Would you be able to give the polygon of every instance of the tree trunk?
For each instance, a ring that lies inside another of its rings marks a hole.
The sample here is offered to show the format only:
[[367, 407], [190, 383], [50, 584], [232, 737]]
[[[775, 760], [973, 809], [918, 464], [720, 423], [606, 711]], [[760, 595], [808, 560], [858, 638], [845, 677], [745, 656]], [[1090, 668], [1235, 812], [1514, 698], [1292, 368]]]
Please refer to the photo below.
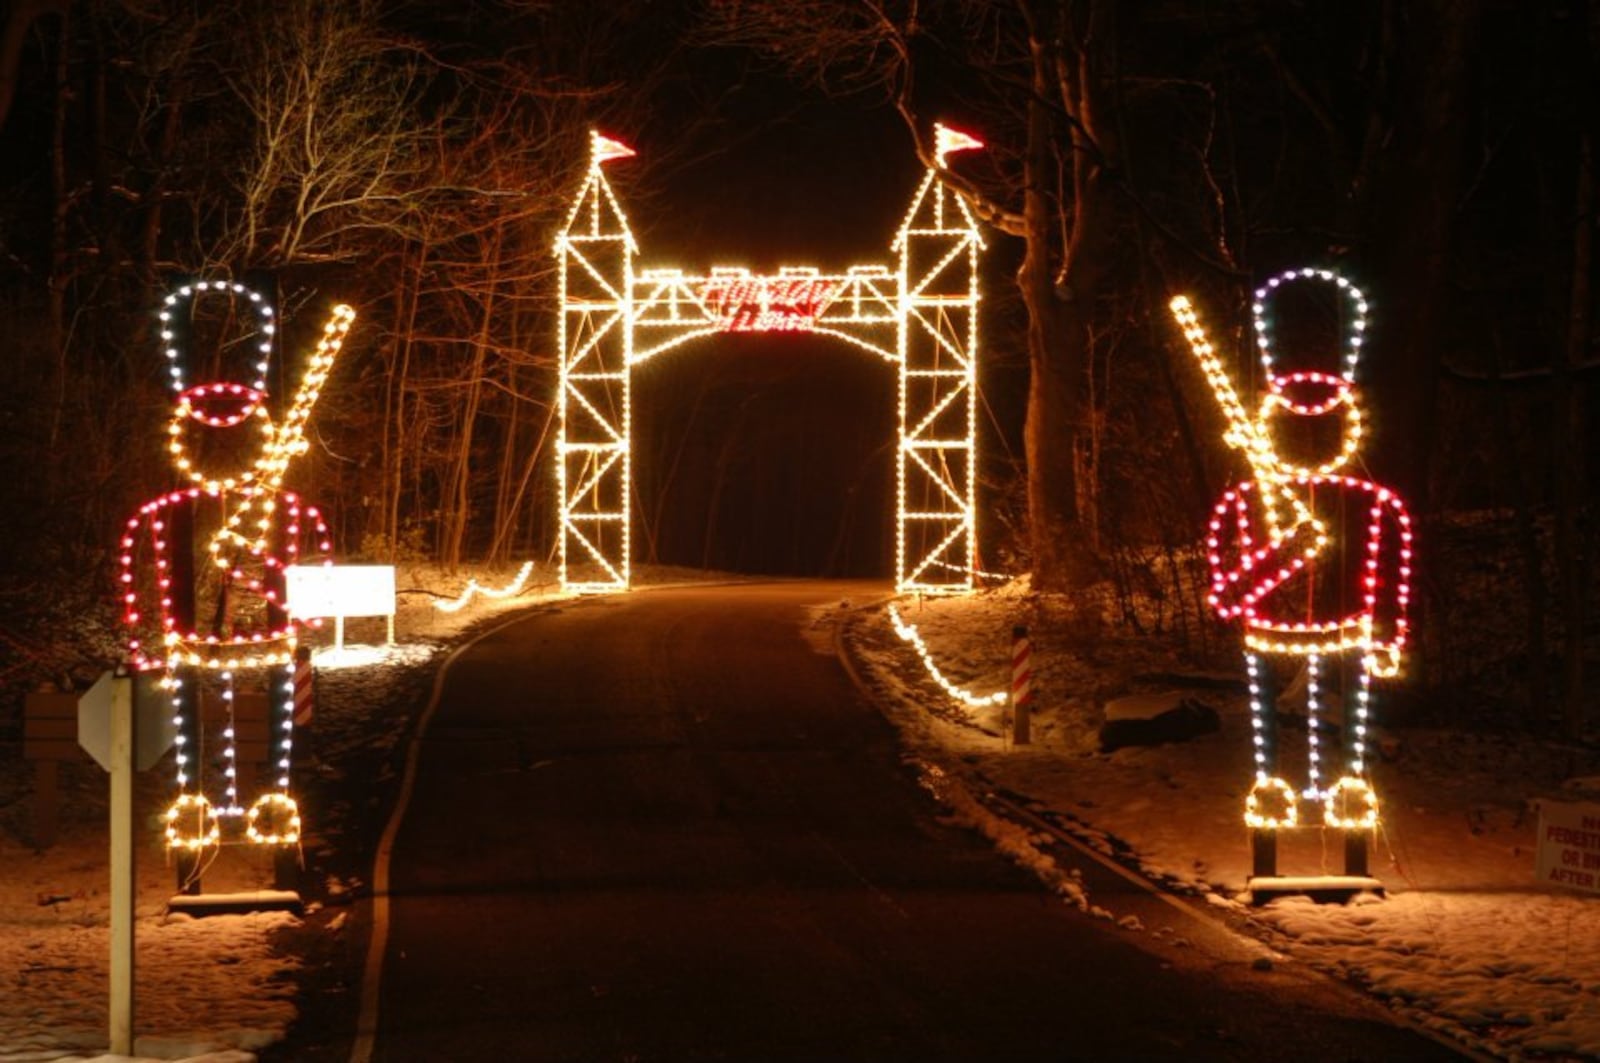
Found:
[[59, 35], [54, 66], [54, 106], [52, 122], [50, 167], [52, 195], [52, 214], [49, 275], [47, 283], [49, 349], [54, 359], [50, 380], [51, 410], [49, 450], [56, 451], [62, 427], [67, 383], [67, 364], [66, 294], [69, 282], [68, 221], [71, 208], [71, 191], [68, 186], [66, 132], [71, 101], [69, 54], [70, 46], [70, 16], [64, 11], [59, 21]]
[[510, 393], [509, 408], [501, 437], [500, 458], [498, 464], [491, 538], [486, 560], [492, 564], [507, 560], [502, 551], [503, 544], [509, 541], [516, 522], [516, 514], [513, 508], [519, 464], [516, 459], [522, 444], [521, 402], [518, 398], [518, 376], [515, 365], [507, 365], [507, 388]]
[[1068, 207], [1052, 201], [1057, 162], [1054, 147], [1054, 125], [1048, 100], [1054, 95], [1056, 58], [1060, 43], [1057, 25], [1062, 15], [1057, 4], [1047, 2], [1037, 8], [1023, 5], [1030, 24], [1031, 91], [1027, 108], [1023, 212], [1025, 252], [1017, 280], [1026, 310], [1030, 376], [1024, 432], [1033, 577], [1039, 589], [1059, 589], [1075, 585], [1081, 577], [1083, 546], [1078, 530], [1075, 435], [1079, 423], [1078, 392], [1086, 367], [1082, 357], [1082, 337], [1068, 337], [1066, 317], [1056, 299], [1053, 256], [1059, 211]]
[[1461, 181], [1463, 137], [1469, 126], [1470, 59], [1478, 34], [1481, 0], [1423, 0], [1411, 7], [1394, 98], [1402, 102], [1387, 140], [1390, 157], [1377, 162], [1371, 188], [1371, 217], [1365, 231], [1379, 235], [1370, 255], [1375, 312], [1369, 352], [1360, 372], [1371, 382], [1364, 398], [1373, 423], [1375, 447], [1362, 455], [1381, 480], [1407, 498], [1416, 514], [1433, 512], [1431, 473], [1436, 432], [1437, 396], [1442, 354], [1442, 327], [1449, 288], [1450, 233]]
[[443, 559], [448, 571], [454, 571], [460, 563], [471, 516], [472, 490], [472, 452], [486, 384], [488, 353], [492, 345], [497, 286], [493, 279], [498, 270], [503, 242], [504, 222], [498, 221], [483, 257], [483, 275], [486, 279], [472, 364], [468, 379], [467, 398], [462, 410], [456, 453], [452, 461], [443, 517], [444, 523]]
[[14, 0], [6, 16], [3, 32], [0, 36], [0, 129], [4, 126], [15, 98], [17, 86], [20, 78], [22, 50], [32, 23], [43, 15], [53, 13], [66, 15], [68, 8], [67, 0]]
[[[1556, 574], [1563, 629], [1561, 685], [1562, 716], [1568, 738], [1582, 739], [1586, 725], [1584, 690], [1584, 644], [1587, 594], [1590, 584], [1584, 539], [1586, 467], [1585, 401], [1588, 392], [1575, 377], [1575, 371], [1585, 360], [1591, 340], [1593, 294], [1592, 273], [1596, 199], [1594, 157], [1594, 130], [1587, 126], [1579, 133], [1568, 326], [1553, 377], [1558, 397], [1559, 423], [1554, 460], [1558, 473], [1555, 533]], [[1600, 63], [1600, 7], [1591, 4], [1589, 64]], [[1591, 86], [1600, 86], [1600, 77], [1590, 76]]]
[[[525, 453], [520, 480], [510, 503], [510, 509], [513, 514], [520, 513], [527, 497], [529, 484], [533, 481], [536, 470], [545, 456], [545, 447], [556, 416], [555, 406], [546, 406], [546, 416], [532, 447], [517, 453]], [[517, 529], [514, 521], [503, 525], [491, 550], [491, 558], [506, 557], [515, 545], [509, 536]], [[532, 543], [525, 541], [524, 545], [531, 551]], [[530, 534], [525, 539], [532, 539]]]
[[1516, 450], [1510, 399], [1501, 378], [1500, 351], [1492, 345], [1490, 370], [1493, 393], [1494, 431], [1503, 442], [1497, 451], [1504, 463], [1503, 477], [1508, 484], [1513, 507], [1516, 541], [1522, 564], [1526, 605], [1527, 715], [1529, 726], [1545, 727], [1550, 706], [1551, 683], [1546, 668], [1548, 648], [1548, 599], [1537, 527], [1537, 503], [1521, 470], [1522, 456]]
[[[1096, 485], [1080, 480], [1080, 455], [1088, 444], [1090, 411], [1088, 389], [1094, 346], [1096, 308], [1103, 290], [1114, 224], [1113, 193], [1107, 184], [1106, 165], [1116, 155], [1111, 122], [1099, 121], [1110, 83], [1107, 67], [1114, 53], [1113, 2], [1090, 0], [1085, 26], [1077, 33], [1061, 3], [1024, 4], [1030, 35], [1031, 82], [1024, 161], [1024, 220], [1026, 251], [1018, 279], [1029, 318], [1028, 337], [1031, 377], [1024, 438], [1028, 469], [1030, 531], [1036, 585], [1045, 590], [1084, 586], [1098, 575], [1098, 566], [1085, 523], [1086, 504]], [[1064, 165], [1070, 175], [1072, 202], [1055, 202], [1050, 194]], [[1069, 127], [1059, 156], [1051, 104], [1057, 100]], [[1060, 270], [1052, 270], [1051, 253], [1058, 232], [1063, 232]]]
[[401, 539], [400, 516], [405, 481], [407, 425], [406, 397], [413, 344], [412, 338], [428, 252], [428, 244], [424, 241], [416, 250], [416, 266], [410, 273], [411, 281], [408, 292], [406, 281], [407, 271], [400, 269], [396, 284], [396, 326], [393, 339], [397, 354], [391, 360], [387, 381], [382, 432], [385, 489], [383, 527], [391, 565], [397, 561]]
[[[187, 101], [190, 82], [180, 67], [175, 67], [162, 110], [162, 124], [152, 175], [143, 197], [142, 229], [137, 250], [139, 279], [153, 290], [157, 288], [156, 264], [159, 260], [164, 202], [168, 192], [168, 176], [173, 170], [172, 161], [180, 145], [184, 107]], [[185, 52], [192, 41], [191, 37], [185, 39]]]

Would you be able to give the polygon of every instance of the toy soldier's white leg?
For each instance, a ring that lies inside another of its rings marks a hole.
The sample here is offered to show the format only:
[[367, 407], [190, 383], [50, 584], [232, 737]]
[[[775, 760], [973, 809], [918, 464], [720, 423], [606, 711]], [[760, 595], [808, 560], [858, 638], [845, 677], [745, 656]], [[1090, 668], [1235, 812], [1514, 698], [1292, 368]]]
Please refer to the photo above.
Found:
[[223, 740], [221, 770], [224, 781], [224, 795], [223, 812], [231, 817], [237, 817], [242, 811], [239, 801], [239, 773], [241, 769], [238, 752], [238, 720], [234, 677], [232, 671], [223, 671], [220, 676], [221, 684], [219, 693], [223, 703]]
[[1365, 779], [1368, 771], [1367, 761], [1371, 699], [1371, 679], [1364, 656], [1352, 657], [1346, 664], [1347, 671], [1353, 675], [1354, 682], [1347, 683], [1346, 690], [1354, 689], [1354, 698], [1347, 696], [1346, 725], [1348, 730], [1346, 741], [1349, 774]]
[[[278, 728], [276, 736], [281, 744], [279, 787], [284, 799], [293, 802], [290, 792], [293, 765], [294, 743], [294, 665], [291, 660], [278, 673], [274, 685], [274, 721]], [[281, 890], [294, 890], [298, 888], [302, 865], [301, 830], [298, 804], [293, 803], [293, 843], [278, 845], [274, 857], [275, 886]]]
[[276, 788], [284, 793], [289, 793], [294, 747], [293, 722], [293, 664], [287, 664], [269, 671], [267, 680], [271, 699], [271, 729]]
[[1319, 801], [1323, 798], [1321, 736], [1319, 732], [1322, 723], [1319, 718], [1322, 698], [1321, 657], [1315, 653], [1306, 655], [1304, 662], [1306, 672], [1307, 750], [1307, 784], [1302, 796], [1309, 801]]
[[1349, 876], [1367, 876], [1370, 845], [1376, 829], [1377, 801], [1368, 779], [1366, 759], [1370, 702], [1370, 676], [1366, 667], [1364, 653], [1350, 652], [1339, 660], [1344, 707], [1342, 738], [1342, 777], [1329, 793], [1325, 809], [1325, 821], [1344, 830], [1345, 871]]
[[293, 746], [293, 667], [292, 663], [267, 669], [266, 682], [269, 705], [269, 761], [274, 785], [255, 801], [247, 815], [247, 837], [254, 843], [271, 846], [273, 850], [275, 886], [280, 889], [294, 889], [298, 883], [301, 856], [300, 849], [301, 823], [298, 806], [290, 792]]
[[207, 834], [215, 822], [213, 811], [204, 795], [204, 773], [200, 710], [201, 685], [198, 670], [174, 666], [167, 669], [161, 682], [162, 691], [168, 697], [175, 730], [175, 796], [165, 815], [167, 841], [175, 872], [176, 888], [179, 893], [197, 895], [203, 890], [200, 875], [200, 852]]
[[1268, 663], [1258, 655], [1248, 652], [1244, 656], [1249, 682], [1255, 780], [1259, 784], [1277, 774], [1277, 738], [1272, 707], [1277, 695], [1277, 680]]
[[1248, 650], [1245, 655], [1251, 713], [1254, 771], [1254, 781], [1246, 803], [1246, 822], [1252, 833], [1252, 874], [1256, 877], [1276, 876], [1277, 850], [1277, 829], [1294, 825], [1297, 815], [1294, 791], [1278, 776], [1278, 739], [1275, 711], [1279, 682], [1269, 660]]

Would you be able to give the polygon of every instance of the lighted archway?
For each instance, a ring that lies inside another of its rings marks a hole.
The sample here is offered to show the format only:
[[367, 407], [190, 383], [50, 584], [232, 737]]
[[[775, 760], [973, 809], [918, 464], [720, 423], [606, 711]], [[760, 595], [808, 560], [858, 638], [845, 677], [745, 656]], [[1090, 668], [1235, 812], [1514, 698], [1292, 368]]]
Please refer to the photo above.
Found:
[[765, 276], [732, 266], [694, 275], [675, 268], [635, 269], [638, 245], [602, 167], [607, 161], [633, 155], [631, 148], [594, 133], [589, 168], [555, 245], [560, 274], [558, 438], [559, 548], [561, 585], [570, 591], [599, 592], [627, 589], [631, 576], [632, 369], [635, 365], [698, 337], [727, 332], [806, 331], [834, 336], [898, 365], [899, 420], [896, 479], [896, 587], [901, 591], [954, 592], [971, 590], [976, 562], [975, 504], [978, 253], [984, 246], [976, 221], [964, 202], [938, 179], [948, 153], [982, 146], [977, 140], [943, 126], [936, 128], [936, 164], [928, 170], [891, 245], [893, 264], [855, 265], [840, 273], [793, 266]]

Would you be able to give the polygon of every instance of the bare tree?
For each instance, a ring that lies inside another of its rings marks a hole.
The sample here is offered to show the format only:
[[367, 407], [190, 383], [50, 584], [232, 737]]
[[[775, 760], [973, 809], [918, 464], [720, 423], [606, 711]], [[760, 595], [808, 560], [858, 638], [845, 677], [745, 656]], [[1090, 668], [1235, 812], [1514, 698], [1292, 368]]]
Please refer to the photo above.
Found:
[[360, 232], [391, 227], [402, 213], [406, 197], [416, 194], [432, 132], [419, 98], [428, 81], [423, 57], [382, 30], [377, 0], [327, 5], [311, 0], [292, 0], [255, 9], [243, 29], [243, 54], [227, 81], [252, 122], [251, 147], [237, 175], [237, 202], [214, 258], [235, 268], [272, 267], [316, 261], [347, 260], [368, 246]]
[[4, 127], [15, 99], [22, 66], [22, 54], [27, 36], [33, 29], [35, 23], [47, 15], [66, 16], [69, 6], [68, 0], [15, 0], [10, 6], [0, 33], [0, 127]]

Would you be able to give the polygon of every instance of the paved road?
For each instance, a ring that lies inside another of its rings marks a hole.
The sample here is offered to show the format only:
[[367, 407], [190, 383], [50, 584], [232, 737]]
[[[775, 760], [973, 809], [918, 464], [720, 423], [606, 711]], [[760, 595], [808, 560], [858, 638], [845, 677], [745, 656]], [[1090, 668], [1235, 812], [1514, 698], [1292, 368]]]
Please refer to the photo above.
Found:
[[1452, 1058], [1440, 1045], [1388, 1024], [1351, 995], [1310, 978], [1254, 970], [1236, 951], [1168, 950], [1071, 909], [969, 832], [949, 825], [900, 760], [890, 727], [861, 697], [838, 660], [801, 635], [811, 606], [869, 594], [861, 585], [800, 583], [656, 590], [574, 604], [515, 623], [481, 642], [453, 664], [425, 738], [410, 806], [394, 842], [390, 913], [374, 1057], [377, 1061], [564, 1060], [1308, 1060]]

